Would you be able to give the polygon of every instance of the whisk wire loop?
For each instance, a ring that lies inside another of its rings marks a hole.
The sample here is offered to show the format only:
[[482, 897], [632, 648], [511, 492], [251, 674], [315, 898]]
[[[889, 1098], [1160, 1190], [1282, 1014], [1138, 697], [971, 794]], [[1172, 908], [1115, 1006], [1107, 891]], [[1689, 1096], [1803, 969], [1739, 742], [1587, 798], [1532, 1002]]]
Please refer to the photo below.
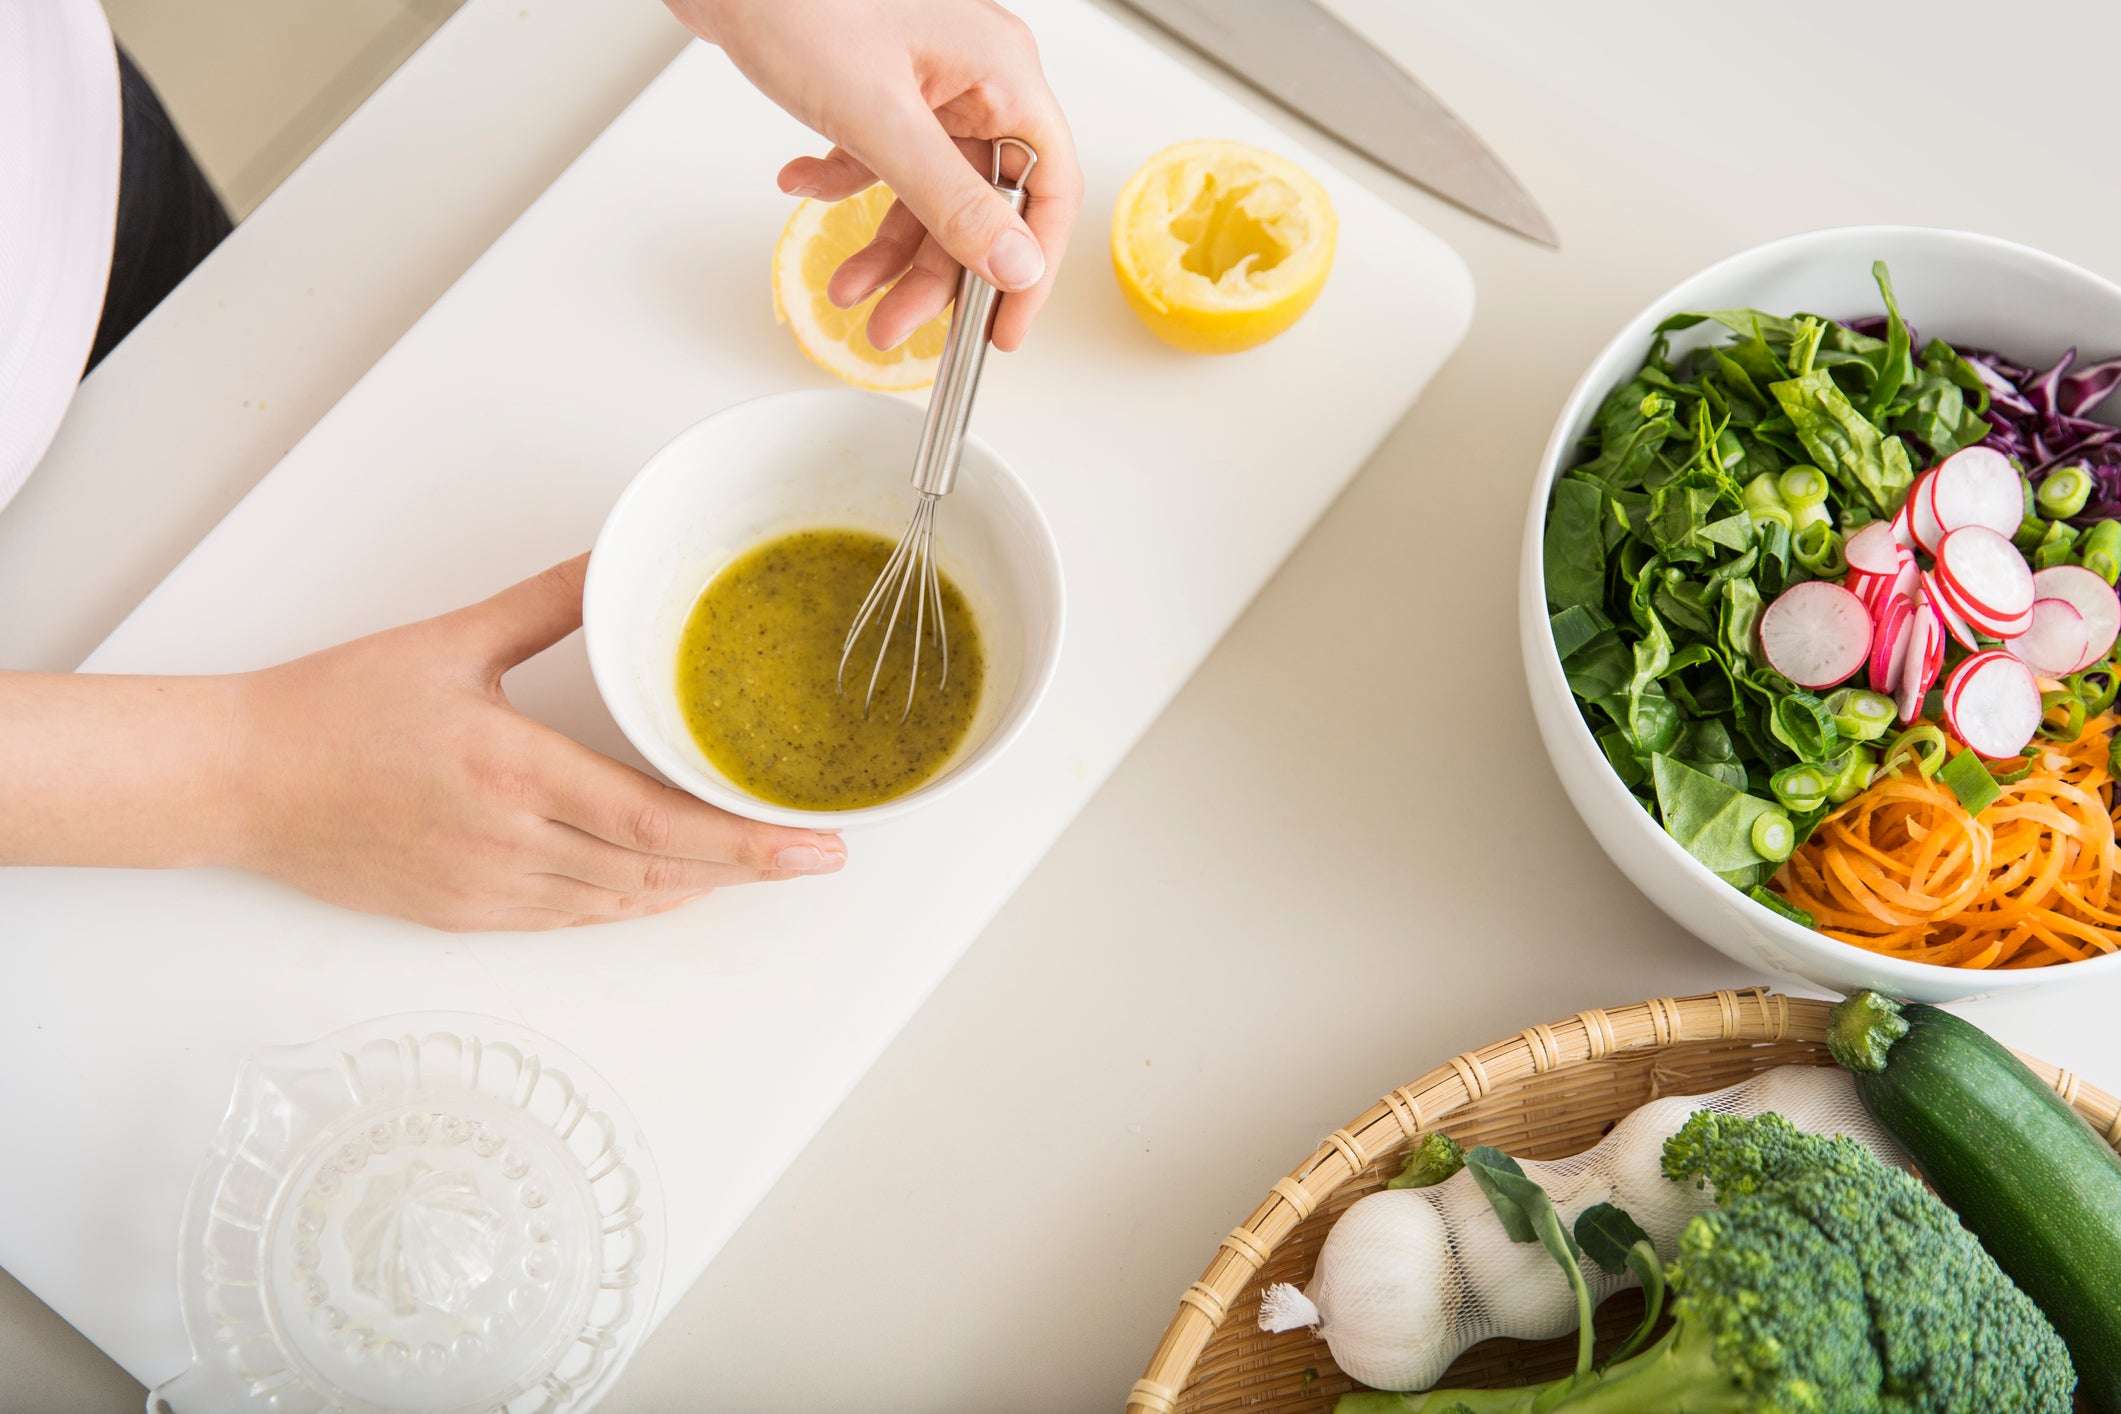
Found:
[[845, 639], [836, 679], [839, 692], [845, 692], [845, 670], [859, 641], [881, 614], [887, 598], [890, 605], [864, 698], [863, 715], [867, 718], [909, 590], [914, 594], [916, 610], [907, 698], [901, 721], [908, 719], [919, 679], [922, 648], [931, 620], [942, 658], [944, 683], [948, 672], [947, 630], [943, 615], [939, 573], [933, 555], [934, 517], [939, 496], [924, 493], [905, 531], [864, 600]]

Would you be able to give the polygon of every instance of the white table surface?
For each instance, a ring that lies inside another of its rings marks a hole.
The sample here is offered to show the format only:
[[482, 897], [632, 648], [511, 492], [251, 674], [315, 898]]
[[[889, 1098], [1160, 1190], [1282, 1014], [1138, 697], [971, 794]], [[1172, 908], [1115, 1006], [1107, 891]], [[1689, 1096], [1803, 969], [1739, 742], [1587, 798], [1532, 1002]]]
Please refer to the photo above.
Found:
[[[1554, 407], [1613, 327], [1679, 276], [1736, 247], [1818, 225], [1902, 220], [1986, 229], [2121, 276], [2121, 196], [2113, 193], [2107, 63], [2121, 19], [2091, 0], [2041, 7], [2042, 26], [1966, 2], [1865, 7], [1796, 0], [1765, 25], [1735, 9], [1639, 0], [1586, 9], [1531, 1], [1339, 0], [1341, 10], [1432, 84], [1525, 178], [1562, 231], [1560, 255], [1514, 240], [1379, 175], [1376, 185], [1458, 246], [1482, 291], [1472, 337], [1395, 435], [676, 1311], [607, 1405], [611, 1410], [786, 1409], [859, 1399], [877, 1410], [1115, 1408], [1212, 1244], [1321, 1134], [1447, 1054], [1582, 1007], [1751, 980], [1667, 922], [1615, 875], [1557, 791], [1520, 698], [1509, 584], [1525, 495]], [[63, 666], [83, 655], [675, 49], [679, 37], [640, 0], [608, 19], [594, 0], [475, 0], [246, 230], [89, 383], [52, 462], [0, 521], [0, 665]], [[2064, 986], [1969, 1011], [1998, 1035], [2113, 1088], [2121, 1084], [2109, 989]], [[59, 1410], [92, 1383], [93, 1353], [20, 1317], [2, 1343], [0, 1408]], [[90, 513], [97, 497], [121, 496], [133, 515], [118, 532]], [[347, 229], [365, 209], [393, 239], [359, 240]], [[313, 279], [323, 302], [314, 318], [287, 305]], [[127, 1408], [106, 1378], [83, 1408]], [[479, 144], [507, 133], [506, 162]]]

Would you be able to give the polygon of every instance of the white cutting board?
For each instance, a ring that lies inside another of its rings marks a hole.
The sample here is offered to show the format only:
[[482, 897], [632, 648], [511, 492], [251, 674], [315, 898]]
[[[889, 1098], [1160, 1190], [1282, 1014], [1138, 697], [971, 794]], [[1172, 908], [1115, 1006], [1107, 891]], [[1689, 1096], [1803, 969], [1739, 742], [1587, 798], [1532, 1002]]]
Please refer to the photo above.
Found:
[[[1083, 152], [1088, 202], [1060, 288], [1023, 353], [990, 360], [975, 425], [1029, 481], [1059, 535], [1071, 594], [1069, 637], [1052, 694], [1026, 735], [988, 774], [930, 809], [850, 839], [852, 864], [835, 878], [724, 892], [674, 915], [561, 936], [454, 937], [336, 910], [264, 879], [225, 872], [1, 872], [0, 1131], [12, 1136], [0, 1175], [0, 1262], [146, 1384], [166, 1379], [187, 1360], [176, 1303], [176, 1229], [182, 1196], [246, 1053], [394, 1011], [449, 1008], [499, 1014], [554, 1034], [618, 1085], [648, 1134], [670, 1200], [666, 1311], [838, 1104], [1393, 425], [1463, 334], [1473, 306], [1468, 272], [1444, 244], [1311, 151], [1081, 0], [1022, 0]], [[588, 546], [619, 488], [658, 445], [701, 416], [745, 398], [822, 379], [771, 317], [767, 257], [789, 208], [772, 183], [785, 158], [820, 144], [750, 90], [714, 49], [686, 51], [123, 624], [85, 665], [90, 671], [199, 672], [250, 668], [473, 600]], [[1241, 138], [1294, 156], [1327, 183], [1341, 219], [1338, 262], [1322, 298], [1295, 330], [1263, 349], [1223, 359], [1179, 355], [1149, 338], [1122, 304], [1104, 251], [1111, 203], [1129, 172], [1164, 144], [1203, 136]], [[595, 697], [577, 636], [509, 679], [522, 708], [614, 754], [633, 759]]]

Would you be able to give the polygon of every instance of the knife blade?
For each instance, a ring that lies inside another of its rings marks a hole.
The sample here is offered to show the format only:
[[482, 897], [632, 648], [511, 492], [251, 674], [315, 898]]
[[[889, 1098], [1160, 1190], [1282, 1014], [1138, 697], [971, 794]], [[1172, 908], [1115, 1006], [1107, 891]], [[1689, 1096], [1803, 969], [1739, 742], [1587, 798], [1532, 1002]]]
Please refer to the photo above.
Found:
[[1356, 31], [1311, 0], [1119, 0], [1159, 28], [1353, 148], [1418, 185], [1483, 218], [1549, 246], [1559, 247], [1552, 225], [1520, 183], [1472, 131], [1421, 84]]

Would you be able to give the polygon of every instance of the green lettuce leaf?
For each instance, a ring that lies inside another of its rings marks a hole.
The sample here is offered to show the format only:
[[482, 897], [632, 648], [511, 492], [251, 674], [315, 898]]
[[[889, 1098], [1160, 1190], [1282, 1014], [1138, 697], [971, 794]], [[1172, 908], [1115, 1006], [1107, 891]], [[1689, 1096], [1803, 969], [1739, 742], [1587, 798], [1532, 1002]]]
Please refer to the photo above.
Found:
[[1550, 616], [1550, 628], [1553, 635], [1558, 656], [1565, 662], [1587, 643], [1613, 628], [1612, 622], [1603, 611], [1594, 605], [1576, 604]]
[[1699, 861], [1742, 891], [1765, 881], [1777, 867], [1754, 848], [1750, 838], [1754, 822], [1767, 813], [1782, 813], [1780, 805], [1751, 795], [1665, 754], [1652, 757], [1651, 769], [1661, 818], [1668, 833]]
[[1565, 478], [1556, 485], [1543, 542], [1543, 565], [1549, 611], [1556, 613], [1575, 606], [1596, 607], [1604, 600], [1607, 545], [1603, 521], [1605, 496], [1596, 485], [1574, 478]]
[[1914, 476], [1905, 448], [1896, 437], [1887, 437], [1853, 406], [1826, 369], [1815, 369], [1805, 375], [1778, 382], [1770, 388], [1812, 460], [1849, 491], [1869, 501], [1876, 514], [1890, 514], [1897, 506]]

